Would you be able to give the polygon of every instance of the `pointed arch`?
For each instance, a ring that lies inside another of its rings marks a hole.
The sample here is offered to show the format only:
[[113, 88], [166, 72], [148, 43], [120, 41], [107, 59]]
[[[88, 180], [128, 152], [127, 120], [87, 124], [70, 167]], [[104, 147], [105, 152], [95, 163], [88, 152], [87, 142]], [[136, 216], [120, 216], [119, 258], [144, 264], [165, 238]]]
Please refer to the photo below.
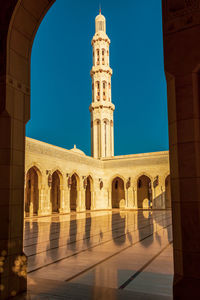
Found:
[[63, 177], [61, 171], [60, 172], [57, 168], [55, 171], [53, 169], [52, 176], [51, 193], [51, 197], [52, 213], [59, 213], [60, 209], [61, 195], [61, 185], [63, 182]]
[[85, 204], [86, 210], [91, 210], [92, 202], [92, 198], [93, 184], [93, 180], [91, 176], [89, 175], [86, 179], [87, 183], [85, 191]]
[[40, 198], [39, 200], [40, 195], [39, 190], [41, 185], [42, 177], [41, 171], [34, 165], [28, 169], [26, 173], [25, 186], [25, 215], [29, 216], [30, 215], [38, 215], [39, 204]]
[[113, 178], [112, 183], [112, 208], [125, 208], [125, 182], [121, 177], [117, 176], [118, 177]]
[[79, 191], [80, 187], [80, 179], [78, 175], [76, 174], [78, 173], [73, 173], [71, 177], [71, 181], [70, 196], [70, 210], [72, 211], [76, 211], [77, 208], [78, 196]]
[[152, 204], [151, 184], [151, 180], [148, 176], [143, 174], [137, 180], [137, 204], [138, 208], [148, 209], [151, 208]]

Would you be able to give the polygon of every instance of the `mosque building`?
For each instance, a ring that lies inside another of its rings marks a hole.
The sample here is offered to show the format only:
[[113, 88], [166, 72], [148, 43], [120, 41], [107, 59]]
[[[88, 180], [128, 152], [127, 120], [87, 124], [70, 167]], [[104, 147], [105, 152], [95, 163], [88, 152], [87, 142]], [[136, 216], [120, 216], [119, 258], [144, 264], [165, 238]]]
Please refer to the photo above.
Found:
[[85, 155], [84, 152], [76, 148], [68, 150], [26, 137], [25, 183], [25, 217], [36, 215], [40, 216], [49, 215], [56, 213], [68, 213], [72, 211], [80, 212], [88, 210], [104, 210], [116, 208], [123, 209], [165, 209], [171, 207], [169, 164], [169, 155], [168, 151], [141, 154], [114, 156], [114, 134], [113, 117], [115, 106], [112, 102], [111, 85], [112, 70], [110, 67], [110, 40], [106, 33], [106, 22], [105, 18], [100, 12], [95, 21], [95, 34], [92, 40], [93, 54], [93, 65], [91, 70], [92, 86], [92, 102], [89, 108], [91, 116], [91, 149], [92, 157]]

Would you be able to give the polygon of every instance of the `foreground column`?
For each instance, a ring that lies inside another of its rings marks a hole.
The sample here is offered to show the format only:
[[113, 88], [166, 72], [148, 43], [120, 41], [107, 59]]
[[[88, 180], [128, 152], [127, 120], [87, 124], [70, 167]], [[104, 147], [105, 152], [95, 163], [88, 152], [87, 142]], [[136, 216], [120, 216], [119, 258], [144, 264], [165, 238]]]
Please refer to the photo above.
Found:
[[[23, 252], [23, 230], [24, 208], [24, 165], [25, 143], [25, 125], [22, 120], [14, 118], [4, 111], [0, 115], [0, 226], [0, 259], [1, 263], [0, 270], [0, 299], [5, 299], [9, 296], [13, 296], [22, 291], [26, 290], [26, 258]], [[23, 105], [22, 107], [18, 109], [23, 109]]]
[[200, 111], [199, 107], [200, 101], [200, 78], [199, 74], [200, 56], [200, 45], [199, 41], [200, 31], [200, 18], [199, 1], [169, 0], [163, 1], [164, 39], [165, 68], [167, 80], [168, 94], [169, 130], [171, 178], [172, 206], [174, 250], [174, 299], [198, 299], [200, 291]]

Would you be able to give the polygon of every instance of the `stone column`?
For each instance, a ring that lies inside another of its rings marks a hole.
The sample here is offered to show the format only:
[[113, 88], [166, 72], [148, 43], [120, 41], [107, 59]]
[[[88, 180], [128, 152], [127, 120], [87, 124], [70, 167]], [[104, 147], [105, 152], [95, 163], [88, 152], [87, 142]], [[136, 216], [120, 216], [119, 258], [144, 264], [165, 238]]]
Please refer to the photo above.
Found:
[[48, 184], [46, 175], [42, 174], [41, 183], [38, 188], [39, 188], [39, 199], [38, 216], [40, 216], [49, 215], [49, 211], [48, 206], [49, 206], [48, 199]]
[[134, 198], [133, 202], [134, 208], [137, 209], [138, 208], [137, 193], [137, 184], [133, 186], [133, 200]]
[[163, 21], [164, 43], [165, 71], [166, 72], [167, 84], [169, 123], [170, 174], [171, 178], [172, 210], [173, 234], [174, 258], [174, 299], [197, 299], [200, 292], [200, 106], [200, 78], [199, 74], [200, 54], [200, 46], [198, 42], [200, 34], [200, 14], [199, 3], [197, 7], [194, 0], [189, 4], [183, 0], [163, 1]]
[[47, 192], [47, 196], [48, 210], [50, 216], [52, 214], [52, 210], [51, 195], [51, 187], [48, 187]]
[[82, 201], [85, 201], [85, 189], [81, 187], [81, 188], [77, 190], [77, 201], [76, 210], [77, 212], [81, 212], [84, 211], [83, 204], [82, 206]]
[[63, 202], [62, 213], [70, 213], [70, 189], [67, 185], [64, 189], [64, 195]]
[[133, 208], [134, 207], [133, 200], [134, 197], [133, 192], [133, 188], [131, 187], [129, 187], [127, 191], [127, 208]]
[[[23, 251], [23, 231], [24, 209], [24, 168], [25, 146], [25, 130], [24, 109], [24, 104], [25, 100], [24, 95], [17, 90], [11, 88], [5, 84], [0, 83], [1, 98], [0, 99], [0, 182], [0, 218], [1, 222], [0, 231], [0, 254], [2, 263], [0, 277], [0, 299], [6, 299], [10, 296], [26, 290], [26, 257]], [[1, 102], [2, 98], [6, 97], [7, 92], [8, 101], [6, 104]], [[17, 97], [18, 101], [14, 107], [15, 97]]]
[[91, 210], [95, 210], [96, 207], [95, 202], [95, 193], [92, 189], [91, 192]]
[[100, 142], [101, 148], [101, 157], [105, 157], [105, 125], [103, 120], [101, 120], [101, 144]]

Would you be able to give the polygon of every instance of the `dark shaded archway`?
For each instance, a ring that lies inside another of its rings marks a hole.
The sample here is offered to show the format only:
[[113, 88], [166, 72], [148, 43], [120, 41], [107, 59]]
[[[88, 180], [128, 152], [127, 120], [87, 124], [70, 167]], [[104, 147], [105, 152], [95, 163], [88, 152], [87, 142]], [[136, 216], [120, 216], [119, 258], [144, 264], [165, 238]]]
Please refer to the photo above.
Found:
[[35, 167], [33, 167], [29, 169], [26, 176], [25, 193], [25, 215], [28, 216], [34, 215], [38, 215], [39, 203], [39, 170]]
[[85, 204], [86, 210], [91, 210], [92, 193], [93, 181], [91, 177], [92, 176], [88, 176], [86, 180], [87, 180], [87, 184], [85, 194]]
[[137, 200], [138, 208], [140, 208], [147, 209], [151, 207], [151, 195], [150, 191], [151, 187], [151, 182], [150, 178], [145, 175], [143, 175], [139, 177], [137, 183]]
[[78, 190], [78, 184], [79, 182], [77, 174], [73, 174], [71, 178], [71, 181], [72, 185], [71, 183], [70, 198], [70, 210], [72, 211], [76, 211], [77, 206]]
[[51, 193], [51, 197], [52, 213], [59, 213], [60, 207], [61, 190], [60, 187], [61, 183], [60, 182], [60, 175], [58, 171], [55, 171], [52, 175], [52, 180]]
[[117, 177], [113, 179], [112, 184], [112, 208], [124, 208], [125, 206], [125, 196], [124, 181], [119, 177]]
[[167, 209], [171, 208], [171, 187], [170, 176], [169, 174], [165, 180], [165, 208], [167, 208]]

